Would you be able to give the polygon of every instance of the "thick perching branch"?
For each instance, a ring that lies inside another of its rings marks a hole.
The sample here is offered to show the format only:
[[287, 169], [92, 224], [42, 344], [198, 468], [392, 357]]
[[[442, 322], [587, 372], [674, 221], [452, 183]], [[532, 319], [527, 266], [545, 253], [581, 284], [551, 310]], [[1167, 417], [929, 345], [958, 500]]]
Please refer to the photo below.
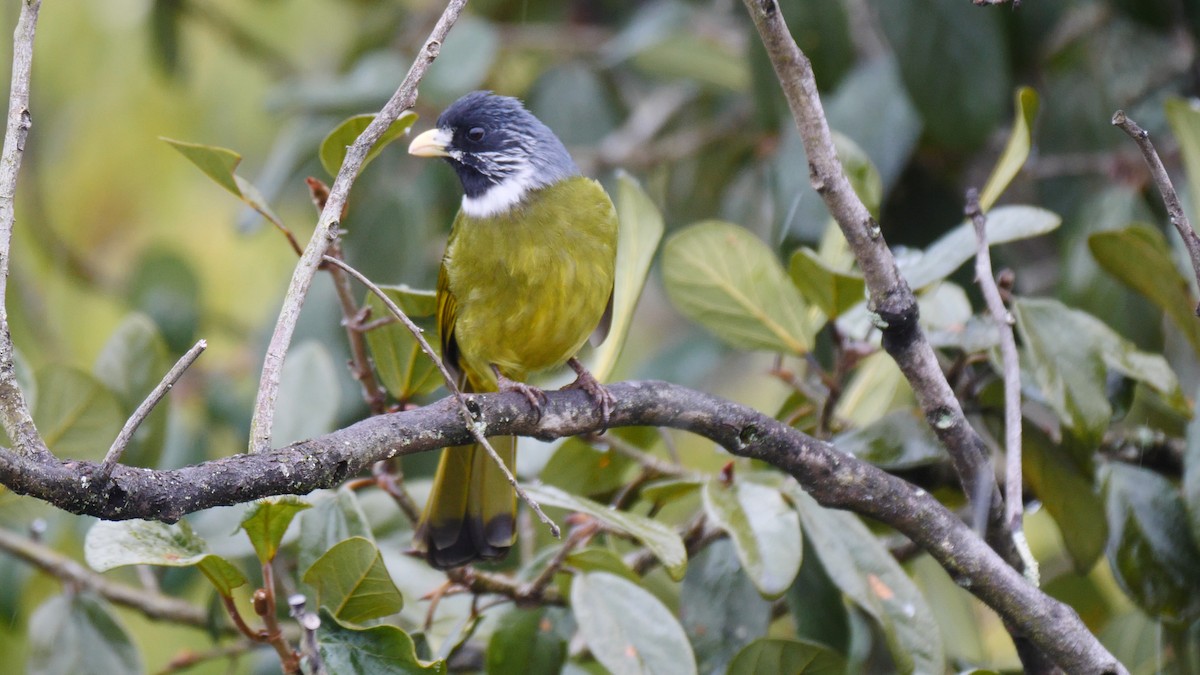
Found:
[[[1062, 667], [1072, 673], [1125, 673], [1123, 667], [1104, 649], [1071, 609], [1034, 588], [954, 515], [928, 493], [752, 409], [704, 393], [663, 382], [628, 382], [608, 385], [615, 403], [608, 426], [659, 426], [687, 430], [715, 441], [734, 454], [766, 461], [789, 473], [822, 505], [863, 513], [900, 531], [933, 555], [963, 587], [976, 595]], [[172, 521], [201, 508], [247, 502], [275, 494], [303, 494], [315, 489], [334, 487], [383, 459], [468, 443], [474, 440], [459, 416], [456, 402], [449, 398], [424, 408], [374, 417], [322, 437], [263, 452], [237, 455], [166, 472], [116, 466], [110, 482], [95, 481], [100, 464], [32, 458], [0, 450], [0, 481], [18, 493], [31, 495], [65, 510], [109, 519], [150, 518]], [[596, 432], [603, 423], [591, 398], [581, 390], [550, 391], [540, 416], [520, 393], [468, 395], [478, 423], [486, 435], [516, 435], [552, 438]]]

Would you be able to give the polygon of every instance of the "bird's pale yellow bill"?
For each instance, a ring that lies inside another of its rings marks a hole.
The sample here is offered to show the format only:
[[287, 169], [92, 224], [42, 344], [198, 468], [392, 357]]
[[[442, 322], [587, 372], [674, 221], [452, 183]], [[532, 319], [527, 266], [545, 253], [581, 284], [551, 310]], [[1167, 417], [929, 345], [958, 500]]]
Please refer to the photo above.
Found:
[[425, 131], [414, 138], [408, 149], [409, 154], [421, 157], [445, 157], [450, 155], [446, 150], [452, 139], [449, 130], [437, 128]]

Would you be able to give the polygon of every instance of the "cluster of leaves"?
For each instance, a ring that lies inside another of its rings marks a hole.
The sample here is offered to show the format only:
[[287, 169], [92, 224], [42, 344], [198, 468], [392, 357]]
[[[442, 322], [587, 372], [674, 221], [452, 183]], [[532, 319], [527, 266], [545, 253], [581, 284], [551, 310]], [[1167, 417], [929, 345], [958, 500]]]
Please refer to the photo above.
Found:
[[[962, 0], [779, 3], [813, 63], [845, 168], [899, 255], [902, 272], [920, 297], [922, 321], [977, 429], [1002, 435], [994, 326], [979, 316], [965, 263], [974, 255], [974, 234], [960, 219], [963, 188], [981, 182], [990, 242], [1018, 279], [1011, 310], [1021, 343], [1026, 481], [1040, 508], [1026, 524], [1049, 592], [1072, 605], [1134, 673], [1187, 665], [1194, 658], [1200, 567], [1200, 430], [1192, 419], [1200, 350], [1191, 283], [1135, 170], [1141, 160], [1107, 121], [1118, 106], [1179, 148], [1188, 195], [1200, 194], [1200, 114], [1184, 99], [1197, 17], [1178, 22], [1171, 2], [1026, 3], [1016, 12], [985, 12]], [[2, 494], [0, 521], [13, 528], [43, 517], [53, 543], [98, 569], [158, 565], [163, 591], [196, 599], [215, 596], [211, 637], [228, 636], [227, 603], [251, 617], [247, 570], [267, 564], [322, 613], [317, 653], [332, 672], [368, 672], [377, 658], [436, 673], [454, 664], [492, 672], [778, 672], [784, 663], [818, 673], [1014, 666], [1000, 626], [926, 558], [897, 563], [887, 533], [849, 514], [821, 509], [785, 477], [753, 463], [735, 462], [705, 442], [639, 430], [551, 446], [523, 442], [519, 469], [537, 500], [584, 532], [568, 550], [536, 528], [522, 534], [521, 554], [490, 572], [526, 585], [555, 564], [540, 601], [512, 604], [454, 594], [426, 602], [449, 578], [406, 555], [412, 528], [386, 493], [362, 486], [193, 515], [180, 524], [90, 523]], [[738, 7], [670, 0], [636, 3], [479, 0], [451, 34], [420, 92], [425, 118], [465, 91], [483, 86], [519, 96], [570, 145], [581, 166], [605, 180], [623, 218], [614, 340], [587, 355], [594, 372], [612, 377], [656, 377], [707, 388], [751, 403], [853, 455], [922, 484], [954, 507], [962, 497], [942, 480], [948, 463], [893, 362], [879, 351], [860, 272], [808, 181], [807, 162], [772, 71]], [[17, 365], [41, 432], [59, 456], [98, 460], [128, 414], [178, 355], [203, 334], [214, 348], [143, 427], [124, 462], [169, 468], [244, 449], [259, 337], [274, 319], [273, 287], [253, 288], [229, 267], [231, 253], [150, 246], [119, 257], [120, 275], [90, 268], [82, 249], [111, 250], [109, 239], [51, 240], [46, 226], [14, 256], [13, 332], [26, 358]], [[337, 169], [343, 149], [369, 119], [347, 115], [378, 107], [407, 63], [414, 4], [358, 2], [310, 18], [322, 28], [353, 23], [355, 37], [320, 58], [343, 66], [319, 80], [281, 79], [260, 136], [273, 141], [246, 151], [262, 168], [247, 170], [233, 151], [170, 140], [170, 144], [249, 208], [234, 230], [243, 249], [269, 240], [262, 266], [285, 274], [293, 253], [259, 225], [312, 221], [300, 178]], [[433, 313], [429, 289], [457, 194], [451, 174], [381, 151], [360, 177], [344, 222], [346, 256], [419, 323]], [[210, 636], [167, 632], [93, 595], [55, 592], [9, 556], [0, 555], [0, 648], [27, 656], [32, 672], [67, 672], [82, 659], [108, 672], [136, 672]], [[274, 75], [296, 75], [313, 38], [280, 56], [266, 27], [300, 25], [291, 4], [156, 0], [147, 22], [167, 76], [192, 84], [225, 77], [193, 56], [210, 34]], [[358, 390], [340, 366], [346, 352], [335, 296], [317, 284], [285, 370], [274, 434], [277, 444], [314, 436], [366, 413]], [[399, 405], [439, 397], [439, 379], [402, 326], [384, 322], [365, 335], [378, 379]], [[138, 131], [247, 147], [220, 123], [229, 100], [256, 98], [222, 91], [200, 125], [154, 123]], [[404, 462], [404, 486], [419, 502], [427, 490], [429, 457]], [[33, 165], [69, 165], [59, 146], [30, 144]], [[1000, 149], [1015, 82], [1033, 82], [1040, 96], [1019, 88], [1008, 145]], [[193, 202], [213, 202], [202, 223], [231, 219], [226, 203], [205, 193]], [[38, 293], [64, 276], [101, 291]], [[230, 302], [212, 291], [232, 284], [244, 295]], [[377, 298], [366, 296], [372, 320], [387, 316]], [[397, 138], [417, 121], [407, 115], [388, 134]], [[35, 266], [67, 249], [68, 265]], [[130, 189], [92, 189], [81, 195], [134, 194]], [[1173, 461], [1125, 463], [1143, 452]], [[645, 184], [609, 175], [620, 165]], [[998, 204], [1005, 189], [1025, 204]], [[851, 14], [866, 4], [874, 23]]]

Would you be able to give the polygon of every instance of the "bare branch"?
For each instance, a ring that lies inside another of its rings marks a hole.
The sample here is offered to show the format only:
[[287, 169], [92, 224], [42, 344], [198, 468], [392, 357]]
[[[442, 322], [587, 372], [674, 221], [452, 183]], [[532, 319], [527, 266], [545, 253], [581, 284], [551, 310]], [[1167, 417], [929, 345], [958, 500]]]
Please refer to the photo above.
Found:
[[[135, 609], [150, 618], [207, 629], [212, 629], [212, 622], [205, 609], [176, 598], [110, 580], [102, 575], [88, 569], [74, 560], [50, 548], [4, 528], [0, 528], [0, 549], [8, 552], [20, 559], [61, 580], [93, 592], [114, 603]], [[231, 627], [224, 627], [223, 631], [231, 634], [235, 632]]]
[[[1162, 161], [1149, 138], [1149, 133], [1124, 114], [1123, 110], [1117, 110], [1112, 117], [1112, 124], [1118, 127], [1133, 139], [1141, 151], [1150, 171], [1152, 177], [1162, 197], [1171, 222], [1181, 237], [1189, 254], [1197, 282], [1200, 283], [1200, 239], [1190, 222], [1179, 200], [1178, 196]], [[1200, 317], [1200, 306], [1196, 306], [1196, 314]]]
[[343, 163], [334, 182], [311, 239], [295, 269], [274, 330], [266, 352], [252, 419], [249, 448], [251, 452], [262, 452], [271, 448], [271, 432], [283, 363], [304, 301], [313, 278], [332, 241], [338, 237], [338, 227], [351, 187], [371, 148], [394, 121], [415, 103], [418, 85], [431, 63], [436, 59], [446, 36], [468, 0], [450, 0], [400, 86], [364, 131], [347, 150]]
[[1022, 557], [1025, 573], [1032, 583], [1038, 584], [1037, 564], [1030, 551], [1023, 532], [1023, 502], [1021, 385], [1019, 359], [1013, 328], [1013, 317], [1006, 307], [994, 277], [987, 238], [987, 220], [980, 207], [978, 191], [973, 188], [967, 191], [965, 215], [972, 220], [977, 238], [976, 277], [989, 311], [999, 332], [1004, 384], [1005, 414], [1005, 445], [1006, 461], [1005, 484], [1005, 516], [1017, 550]]
[[35, 455], [49, 454], [35, 427], [27, 404], [17, 382], [14, 367], [14, 349], [9, 329], [6, 301], [7, 282], [10, 264], [10, 250], [15, 218], [14, 202], [18, 177], [26, 141], [32, 122], [29, 106], [29, 98], [34, 38], [41, 0], [23, 0], [14, 36], [14, 49], [8, 113], [3, 149], [0, 153], [0, 419], [8, 436], [20, 452]]
[[207, 342], [202, 339], [186, 352], [164, 376], [157, 386], [151, 391], [127, 421], [122, 429], [114, 440], [101, 465], [101, 477], [106, 479], [108, 477], [141, 424], [185, 372], [207, 347]]
[[952, 458], [966, 495], [987, 515], [988, 540], [1013, 565], [1021, 565], [1004, 524], [1003, 504], [982, 441], [967, 421], [960, 404], [941, 369], [933, 349], [920, 326], [917, 302], [881, 233], [881, 229], [853, 189], [838, 158], [824, 113], [811, 65], [792, 37], [775, 0], [743, 0], [770, 58], [800, 134], [808, 160], [811, 182], [838, 224], [863, 272], [869, 294], [869, 306], [881, 331], [883, 348], [892, 356], [912, 388], [930, 426]]

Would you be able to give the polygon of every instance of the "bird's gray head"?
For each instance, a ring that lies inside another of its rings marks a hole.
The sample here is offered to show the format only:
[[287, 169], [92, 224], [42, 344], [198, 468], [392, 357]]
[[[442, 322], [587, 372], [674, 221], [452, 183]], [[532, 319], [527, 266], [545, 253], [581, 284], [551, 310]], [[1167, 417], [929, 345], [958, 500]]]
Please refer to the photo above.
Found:
[[521, 202], [529, 192], [580, 172], [561, 142], [549, 128], [524, 108], [518, 99], [493, 94], [486, 91], [476, 91], [462, 97], [445, 109], [438, 119], [435, 128], [421, 134], [413, 140], [408, 152], [420, 156], [439, 156], [445, 158], [457, 173], [464, 191], [462, 210], [471, 217], [487, 217], [504, 213]]

